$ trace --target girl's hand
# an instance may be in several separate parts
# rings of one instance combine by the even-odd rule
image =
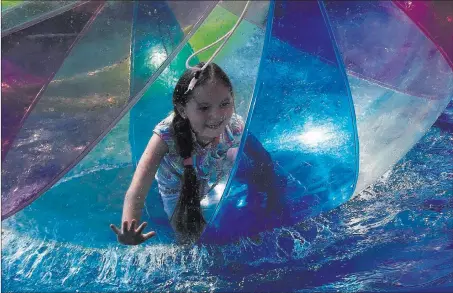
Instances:
[[[111,228],[117,236],[119,242],[126,245],[136,245],[140,244],[154,236],[157,234],[153,231],[142,235],[142,232],[147,225],[147,222],[143,222],[137,229],[135,229],[136,225],[136,220],[132,220],[130,225],[130,229],[128,229],[128,221],[124,221],[122,225],[121,230],[112,224],[110,226]]]

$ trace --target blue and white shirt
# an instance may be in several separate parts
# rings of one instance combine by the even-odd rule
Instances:
[[[207,214],[209,208],[212,213],[221,196],[227,179],[231,170],[233,162],[227,159],[227,151],[231,148],[239,147],[244,127],[243,119],[238,114],[233,114],[223,133],[220,136],[218,144],[212,143],[203,148],[196,140],[195,135],[193,135],[193,145],[194,147],[192,155],[194,166],[200,185],[199,193],[202,197],[201,205],[206,219],[208,219]],[[155,127],[153,131],[163,139],[168,147],[168,152],[163,158],[155,177],[158,184],[159,191],[163,201],[165,211],[170,219],[178,201],[180,195],[182,174],[184,170],[183,159],[176,150],[176,141],[173,133],[172,122],[174,114],[172,113]]]

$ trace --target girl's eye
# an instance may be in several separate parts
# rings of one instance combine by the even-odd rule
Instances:
[[[203,112],[207,111],[209,108],[210,107],[205,106],[204,107],[200,107],[199,110]]]
[[[225,102],[221,104],[222,107],[226,107],[230,105],[232,103],[228,102]]]

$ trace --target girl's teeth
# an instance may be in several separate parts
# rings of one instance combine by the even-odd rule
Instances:
[[[206,125],[210,128],[217,128],[223,123],[217,123],[219,124],[211,125]]]

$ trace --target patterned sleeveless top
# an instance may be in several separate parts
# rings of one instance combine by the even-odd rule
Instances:
[[[233,115],[219,139],[219,144],[212,143],[202,148],[196,140],[195,135],[192,135],[194,148],[192,155],[193,163],[200,185],[199,193],[202,197],[201,204],[205,219],[208,220],[210,216],[214,211],[217,204],[221,196],[232,167],[233,162],[227,159],[227,151],[231,148],[239,147],[244,127],[243,119],[237,113]],[[168,147],[168,152],[163,158],[155,177],[158,184],[159,192],[162,199],[165,211],[170,219],[178,201],[181,189],[181,181],[184,168],[183,163],[183,159],[178,153],[176,149],[176,141],[173,133],[172,122],[174,114],[172,113],[155,127],[153,132],[158,135],[164,140]]]

